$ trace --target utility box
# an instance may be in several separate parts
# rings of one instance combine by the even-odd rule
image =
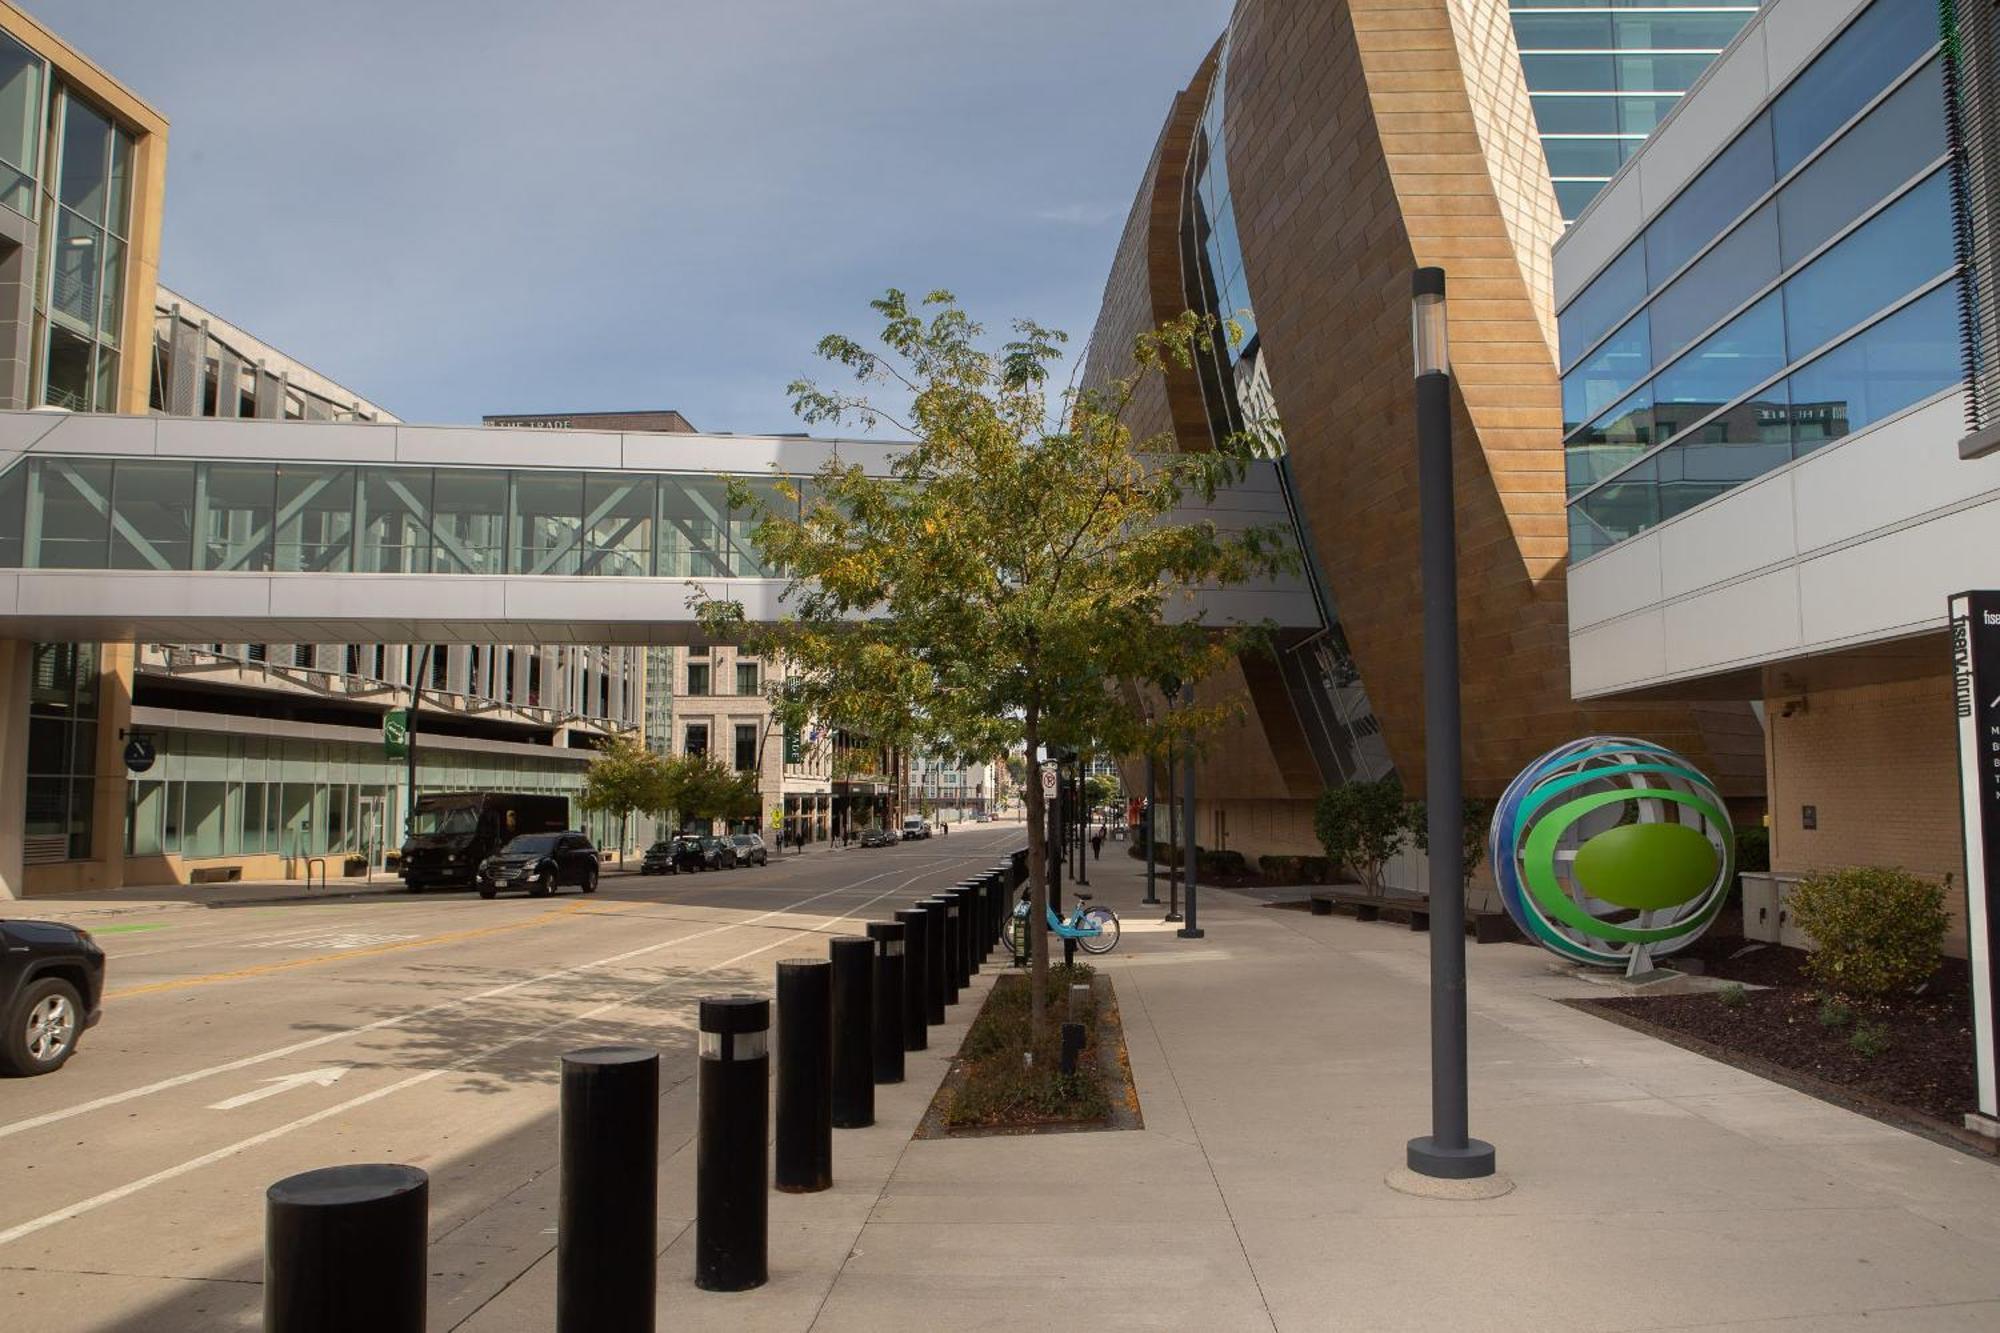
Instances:
[[[1811,949],[1811,938],[1792,921],[1788,903],[1789,891],[1801,876],[1777,872],[1745,872],[1740,876],[1743,932],[1746,939],[1775,943],[1801,949]]]

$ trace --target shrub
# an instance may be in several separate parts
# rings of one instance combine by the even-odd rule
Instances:
[[[1493,803],[1467,798],[1462,807],[1462,864],[1464,881],[1469,885],[1480,864],[1484,861],[1493,811]],[[1406,819],[1412,844],[1421,852],[1429,854],[1427,802],[1421,800],[1407,803]]]
[[[1278,855],[1263,855],[1258,858],[1258,868],[1266,877],[1280,884],[1294,884],[1302,882],[1304,858],[1298,856]]]
[[[1807,970],[1828,989],[1851,997],[1879,997],[1910,990],[1932,977],[1941,963],[1943,938],[1949,922],[1943,887],[1895,868],[1858,867],[1808,876],[1793,887],[1788,896],[1791,916],[1818,946],[1806,959]]]
[[[1331,880],[1332,867],[1328,857],[1300,857],[1300,868],[1301,882],[1309,884],[1328,884]]]
[[[1409,837],[1408,812],[1400,782],[1392,777],[1374,782],[1347,783],[1324,790],[1315,809],[1315,831],[1331,863],[1348,865],[1367,889],[1379,893],[1382,867],[1403,849]]]
[[[1716,991],[1718,1002],[1725,1007],[1734,1008],[1741,1007],[1747,1003],[1748,994],[1744,984],[1731,982]]]
[[[1820,1025],[1827,1028],[1834,1028],[1846,1025],[1853,1018],[1853,1011],[1851,1007],[1837,998],[1829,997],[1822,1002],[1817,1015]]]
[[[1241,852],[1230,850],[1212,851],[1198,848],[1198,871],[1204,875],[1243,875],[1248,873],[1247,861]]]
[[[1849,1038],[1849,1046],[1858,1055],[1865,1059],[1871,1059],[1887,1050],[1890,1045],[1889,1030],[1884,1023],[1858,1023]]]

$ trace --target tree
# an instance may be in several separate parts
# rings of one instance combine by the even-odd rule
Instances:
[[[737,772],[709,754],[692,753],[679,755],[666,762],[659,809],[676,811],[682,819],[709,821],[748,818],[758,813],[761,793],[757,774],[753,771]]]
[[[1109,776],[1100,774],[1094,774],[1087,777],[1085,784],[1086,793],[1089,804],[1092,809],[1112,804],[1117,799],[1120,789],[1120,784]]]
[[[1124,418],[1138,385],[1209,346],[1211,327],[1189,313],[1135,340],[1133,372],[1101,389],[1049,391],[1050,368],[1060,359],[1065,335],[1025,320],[996,348],[948,292],[934,292],[915,305],[894,289],[871,305],[883,323],[877,344],[833,334],[819,343],[820,356],[856,377],[853,391],[800,380],[790,387],[795,409],[806,423],[896,428],[912,441],[881,477],[834,457],[813,478],[809,492],[780,484],[781,505],[737,481],[730,501],[758,509],[753,538],[768,566],[786,571],[785,603],[797,618],[747,633],[741,605],[716,600],[701,607],[710,634],[785,655],[794,688],[780,706],[923,752],[1037,754],[1045,741],[1116,754],[1157,749],[1171,733],[1189,742],[1233,712],[1228,702],[1158,711],[1163,721],[1149,721],[1138,693],[1113,683],[1205,679],[1260,636],[1163,614],[1198,587],[1228,585],[1290,567],[1296,558],[1274,528],[1221,532],[1212,523],[1172,521],[1173,510],[1192,496],[1208,497],[1241,474],[1249,448],[1235,439],[1210,452],[1175,454],[1170,436],[1136,442]],[[1033,1032],[1041,1038],[1048,962],[1045,811],[1029,787]],[[893,410],[869,397],[871,386],[907,403]]]
[[[630,815],[636,810],[652,812],[662,808],[666,760],[646,748],[638,738],[628,734],[610,737],[589,764],[579,804],[584,811],[611,813],[619,819],[621,849]]]
[[[1347,783],[1324,790],[1315,810],[1315,830],[1330,860],[1350,867],[1370,892],[1380,893],[1382,867],[1403,849],[1409,834],[1408,814],[1399,780],[1387,778],[1376,781]]]

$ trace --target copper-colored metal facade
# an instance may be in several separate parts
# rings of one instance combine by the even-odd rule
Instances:
[[[1222,58],[1226,165],[1248,288],[1305,520],[1396,771],[1413,794],[1423,785],[1422,667],[1409,283],[1413,268],[1438,264],[1449,273],[1467,782],[1471,795],[1494,797],[1526,762],[1557,743],[1596,731],[1633,733],[1677,749],[1710,771],[1733,798],[1762,797],[1762,734],[1746,707],[1671,702],[1594,706],[1571,701],[1566,650],[1564,482],[1550,248],[1562,228],[1504,0],[1240,0],[1227,38],[1175,100],[1123,235],[1092,342],[1091,379],[1116,372],[1134,333],[1187,307],[1180,200],[1191,132]],[[1237,733],[1221,739],[1197,779],[1204,798],[1301,806],[1318,793],[1318,776],[1302,766],[1291,701],[1268,663],[1249,664],[1209,688],[1247,692],[1251,705]],[[1170,380],[1164,392],[1135,404],[1135,432],[1172,432],[1182,448],[1208,448],[1212,438],[1196,384]],[[1261,837],[1237,813],[1230,845],[1252,852],[1303,849],[1310,821],[1298,808],[1270,814]]]

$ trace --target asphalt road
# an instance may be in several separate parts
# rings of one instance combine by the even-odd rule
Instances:
[[[259,1326],[264,1188],[295,1171],[353,1161],[398,1161],[423,1166],[432,1176],[432,1328],[456,1328],[549,1252],[559,1054],[610,1041],[658,1046],[673,1114],[663,1111],[663,1140],[690,1135],[694,1010],[700,995],[769,990],[776,959],[825,953],[820,937],[845,933],[992,863],[1025,839],[1019,825],[995,825],[884,849],[822,852],[737,871],[670,877],[607,876],[597,895],[482,901],[467,893],[170,912],[122,919],[98,936],[109,955],[107,1013],[63,1071],[37,1079],[0,1080],[0,1329],[201,1331]]]

